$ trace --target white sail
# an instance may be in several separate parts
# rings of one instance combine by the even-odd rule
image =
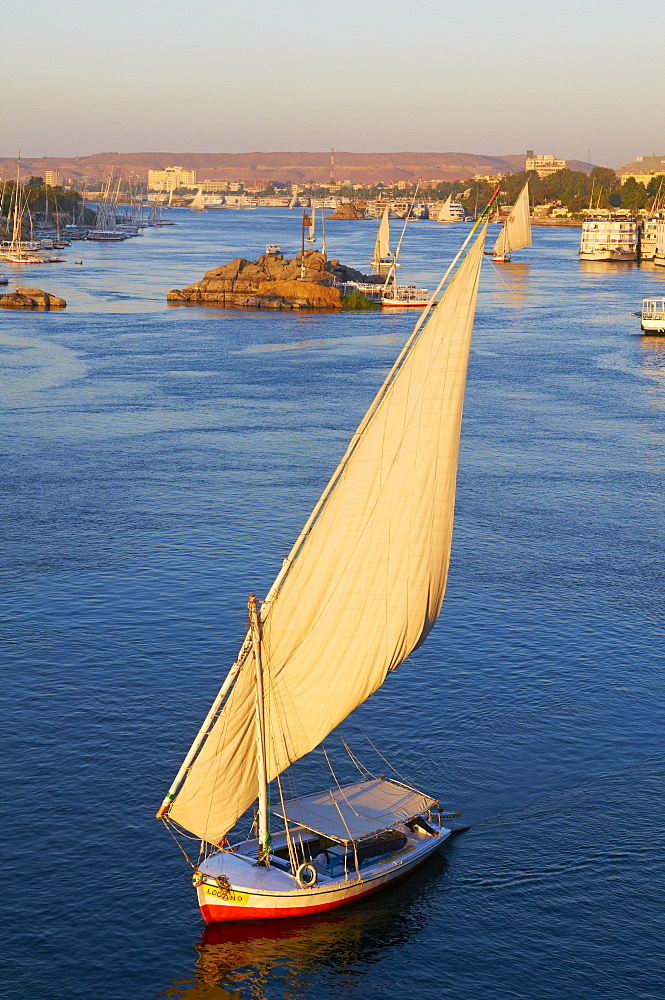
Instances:
[[[205,211],[205,204],[202,191],[204,190],[200,185],[190,205],[190,209],[194,211]]]
[[[451,212],[452,195],[451,193],[439,211],[437,218],[437,221],[446,223],[454,221],[455,217]]]
[[[530,217],[528,181],[524,186],[515,202],[505,223],[495,243],[493,251],[494,255],[503,257],[515,250],[521,249],[532,245]]]
[[[402,355],[368,411],[313,516],[290,553],[262,611],[262,650],[268,781],[311,750],[381,685],[387,676],[425,639],[437,619],[444,595],[451,545],[457,462],[464,393],[485,227],[440,301]],[[171,818],[196,836],[216,845],[257,797],[257,770],[254,663],[247,642],[239,660],[245,662],[168,812]]]
[[[311,205],[311,211],[308,241],[313,242],[315,241],[316,211],[315,204],[312,198]]]
[[[390,255],[390,249],[389,245],[390,237],[389,214],[389,207],[386,204],[379,227],[375,244],[373,261],[378,264],[383,259]]]

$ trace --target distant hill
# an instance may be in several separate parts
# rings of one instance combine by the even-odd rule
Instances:
[[[58,157],[22,158],[22,174],[42,176],[46,170],[59,170],[65,182],[101,179],[113,171],[127,177],[134,175],[137,179],[146,180],[148,169],[161,169],[174,165],[196,170],[198,179],[256,182],[280,181],[305,184],[310,182],[327,183],[330,178],[330,152],[260,152],[219,154],[182,152],[100,153],[85,157]],[[449,181],[467,179],[477,174],[487,175],[517,172],[524,169],[525,155],[490,156],[458,152],[436,153],[409,152],[387,153],[359,153],[335,151],[335,177],[338,182],[349,180],[353,183],[415,181],[419,179]],[[0,171],[4,178],[12,177],[16,170],[16,159],[12,157],[0,158]],[[574,160],[568,162],[571,169],[590,171],[591,165]]]

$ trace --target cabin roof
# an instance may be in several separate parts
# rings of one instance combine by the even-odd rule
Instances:
[[[286,801],[283,808],[274,808],[274,813],[292,824],[297,824],[330,839],[345,843],[364,839],[411,819],[438,804],[436,800],[408,786],[382,778],[375,778],[337,787],[333,789]]]

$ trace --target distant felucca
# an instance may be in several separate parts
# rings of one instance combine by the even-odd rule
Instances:
[[[492,254],[495,262],[510,262],[512,252],[532,245],[529,200],[528,180],[517,198],[496,240]]]
[[[378,229],[372,260],[371,261],[372,273],[385,275],[389,272],[395,261],[394,254],[391,253],[389,244],[390,240],[389,205],[386,205],[384,209]]]
[[[463,220],[464,216],[464,210],[461,204],[453,201],[452,192],[448,197],[439,211],[435,221],[442,223],[450,223]]]
[[[194,212],[205,212],[206,207],[203,196],[203,187],[200,185],[190,205],[190,210]]]
[[[313,197],[311,200],[309,232],[306,241],[313,245],[316,241],[316,209]]]

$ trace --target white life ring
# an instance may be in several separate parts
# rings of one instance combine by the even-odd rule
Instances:
[[[309,888],[316,885],[318,878],[318,872],[315,866],[309,862],[302,862],[296,871],[295,878],[298,884],[302,888]],[[308,879],[302,877],[306,872],[312,876]]]

